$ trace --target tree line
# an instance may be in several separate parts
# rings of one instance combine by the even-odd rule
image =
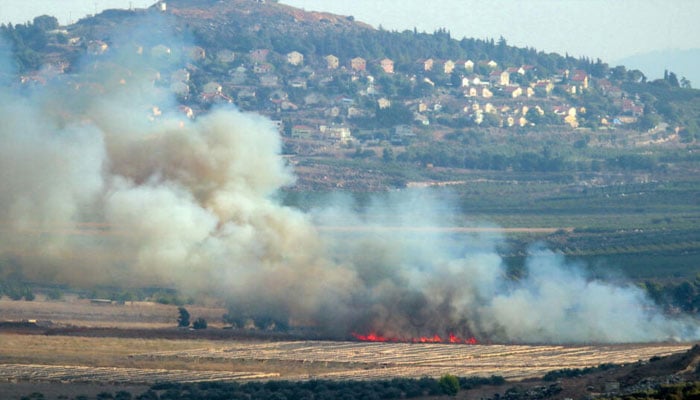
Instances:
[[[39,69],[43,63],[43,57],[52,39],[49,32],[59,28],[58,20],[54,17],[46,15],[35,17],[32,22],[27,22],[23,24],[4,24],[0,25],[0,37],[5,40],[0,40],[0,53],[12,54],[13,67],[22,72]],[[55,40],[66,42],[68,38],[64,35],[58,33]]]
[[[210,382],[188,383],[165,382],[152,385],[147,391],[136,395],[123,390],[116,393],[104,392],[100,393],[94,398],[98,400],[112,399],[117,400],[220,400],[254,399],[277,400],[293,399],[298,400],[347,400],[364,399],[368,400],[417,398],[428,396],[455,396],[461,390],[468,390],[488,385],[499,386],[506,382],[502,376],[480,377],[459,377],[447,374],[437,379],[426,377],[418,379],[398,378],[387,380],[363,381],[334,381],[328,380],[247,382],[248,383],[228,382]],[[38,392],[22,398],[22,400],[44,400],[44,395]],[[89,396],[77,395],[72,400],[91,400]]]

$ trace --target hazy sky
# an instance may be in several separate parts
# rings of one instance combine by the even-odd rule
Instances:
[[[352,15],[358,20],[393,30],[414,29],[430,32],[442,27],[451,30],[453,37],[497,38],[503,35],[511,45],[533,47],[542,50],[601,59],[612,64],[618,60],[635,54],[664,49],[681,49],[700,48],[700,1],[694,0],[433,0],[429,2],[424,0],[279,0],[283,3],[310,10],[327,11],[344,15]],[[0,22],[23,23],[38,15],[45,14],[56,16],[62,24],[106,8],[148,7],[155,0],[0,0]]]
[[[367,0],[339,1],[335,0],[282,0],[280,2],[309,10],[321,10],[351,16],[375,26],[382,25],[385,29],[400,30],[417,28],[421,31],[433,32],[437,28],[444,27],[451,31],[453,37],[498,38],[503,35],[509,44],[562,53],[567,52],[576,57],[584,55],[593,58],[599,57],[609,63],[634,54],[669,48],[683,49],[700,48],[700,1],[696,0],[455,0],[433,0],[429,2],[422,0],[385,1]]]
[[[131,6],[135,8],[145,8],[155,3],[155,0],[0,0],[0,22],[4,23],[11,22],[15,24],[30,21],[35,17],[41,15],[48,15],[55,16],[61,24],[66,24],[70,22],[74,22],[87,15],[107,9],[115,8],[120,9],[127,9]]]

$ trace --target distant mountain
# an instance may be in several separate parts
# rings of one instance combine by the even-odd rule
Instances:
[[[675,49],[661,50],[632,56],[617,60],[610,64],[615,65],[622,65],[643,71],[649,80],[663,78],[664,74],[664,70],[672,71],[680,78],[684,76],[691,82],[693,88],[700,88],[700,48],[695,49],[681,50]]]

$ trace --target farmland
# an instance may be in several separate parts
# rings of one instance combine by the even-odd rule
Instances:
[[[543,375],[550,370],[594,366],[604,363],[627,363],[685,351],[691,346],[685,343],[632,344],[618,345],[521,345],[511,344],[463,345],[284,340],[237,336],[232,332],[213,341],[213,333],[225,331],[214,321],[207,333],[164,328],[169,318],[174,322],[177,307],[160,305],[104,305],[73,299],[70,303],[66,301],[52,302],[45,301],[25,302],[0,301],[0,314],[21,317],[34,316],[41,307],[52,311],[63,320],[52,320],[52,328],[21,331],[6,329],[0,330],[0,382],[70,382],[120,384],[150,384],[157,382],[231,381],[257,379],[305,380],[310,379],[366,380],[399,377],[437,377],[447,373],[463,376],[484,376],[497,375],[518,380]],[[194,310],[202,315],[214,315],[219,309],[202,307]],[[129,335],[130,326],[139,326],[138,335]],[[116,316],[118,320],[109,327],[106,318]],[[68,330],[66,327],[81,325],[85,330]],[[90,336],[91,330],[101,332],[103,337]],[[18,305],[26,306],[24,315]]]
[[[431,212],[438,216],[436,223],[451,227],[501,227],[503,236],[497,244],[499,254],[513,267],[520,267],[532,243],[540,243],[573,261],[580,261],[599,276],[625,276],[633,280],[681,280],[694,278],[700,271],[700,213],[699,202],[700,185],[695,174],[664,173],[648,174],[633,173],[625,174],[530,173],[504,172],[492,173],[436,168],[432,173],[436,180],[417,182],[411,186],[428,187],[417,196],[421,201],[432,205]],[[394,213],[390,200],[398,197],[394,192],[384,193],[354,193],[346,194],[354,208],[368,220],[385,220]],[[289,191],[282,196],[286,204],[303,209],[321,208],[337,197],[337,193],[303,192]],[[466,231],[454,240],[462,240],[470,232]],[[451,179],[449,184],[441,184],[447,175]]]

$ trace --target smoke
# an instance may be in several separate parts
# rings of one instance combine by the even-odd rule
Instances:
[[[448,334],[498,341],[549,342],[617,342],[699,338],[696,321],[664,318],[638,288],[594,280],[556,255],[535,247],[527,263],[527,276],[518,282],[506,278],[506,267],[495,249],[502,240],[497,233],[465,234],[444,228],[457,225],[452,199],[436,199],[427,191],[403,191],[379,196],[359,211],[352,200],[337,194],[329,206],[306,212],[284,206],[275,197],[279,190],[294,183],[294,174],[280,156],[281,142],[273,123],[266,118],[229,107],[216,108],[193,121],[182,114],[155,74],[152,61],[164,76],[181,58],[163,60],[162,52],[136,51],[135,43],[125,43],[110,56],[89,58],[82,62],[82,72],[29,90],[2,84],[0,118],[0,258],[19,265],[28,279],[77,285],[156,286],[174,287],[193,295],[204,294],[225,299],[234,315],[265,316],[276,321],[311,327],[332,337],[345,338],[354,331],[403,338]],[[183,45],[169,44],[181,53]],[[160,45],[149,35],[150,45]]]

